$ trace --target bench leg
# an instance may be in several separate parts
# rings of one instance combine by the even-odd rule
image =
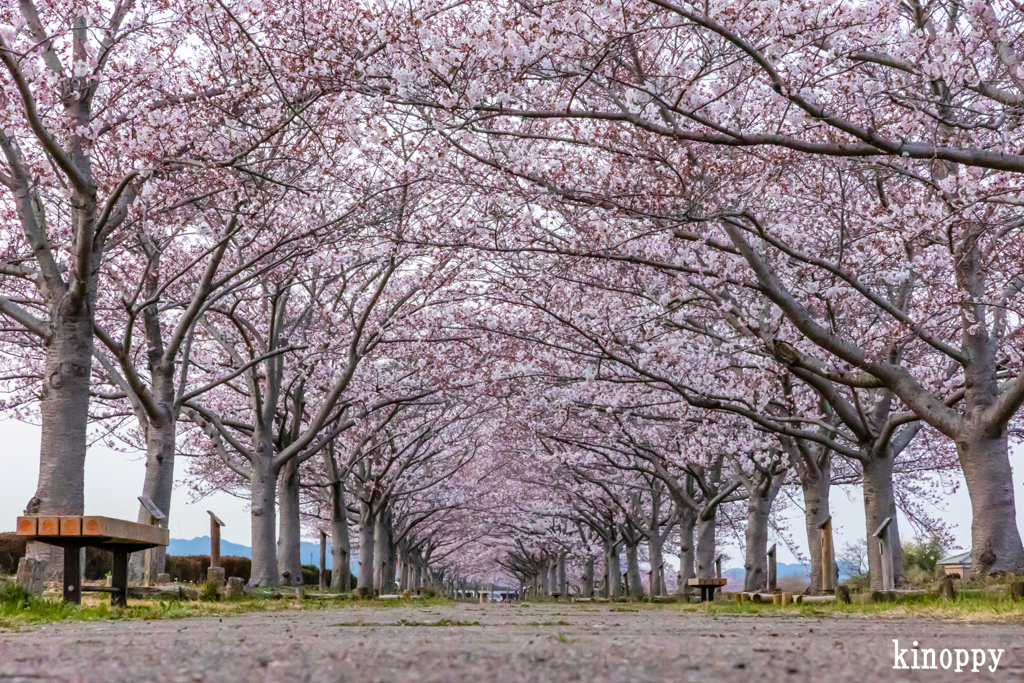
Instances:
[[[111,580],[112,586],[116,591],[111,594],[111,602],[112,606],[116,606],[127,607],[128,561],[129,553],[125,550],[115,550],[112,552],[113,558]]]
[[[64,602],[76,604],[81,604],[81,577],[80,548],[73,546],[66,546],[63,550],[64,558],[63,581],[63,598]]]

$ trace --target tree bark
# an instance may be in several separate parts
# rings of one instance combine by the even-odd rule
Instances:
[[[747,500],[747,526],[745,534],[745,568],[744,591],[759,591],[767,588],[767,556],[768,524],[772,505],[779,490],[779,486],[775,485],[764,486],[765,482],[760,485],[752,486]]]
[[[377,574],[374,585],[380,594],[392,594],[395,589],[395,550],[393,540],[393,531],[391,521],[391,510],[390,505],[386,505],[376,514],[374,536],[375,545],[374,554],[374,562],[377,568]]]
[[[689,579],[696,577],[695,566],[694,531],[696,521],[696,511],[685,505],[681,507],[679,523],[680,533],[680,566],[677,576],[677,592],[688,597],[692,592],[688,583]]]
[[[890,454],[885,457],[867,457],[862,463],[863,472],[862,491],[866,522],[867,555],[869,568],[870,586],[872,590],[883,590],[882,575],[882,564],[877,540],[872,536],[886,518],[893,519],[889,526],[895,586],[900,587],[905,581],[903,558],[892,479],[893,459]]]
[[[149,420],[146,429],[147,456],[143,495],[149,498],[168,518],[164,523],[169,522],[174,479],[174,461],[176,441],[176,421],[171,417],[164,421]],[[154,578],[165,569],[166,548],[161,545],[151,550],[152,573]],[[132,554],[129,575],[132,580],[139,580],[145,572],[144,561],[145,552],[138,552]],[[144,524],[150,524],[150,514],[144,506],[140,505],[137,521]],[[166,414],[173,416],[173,411],[169,409]]]
[[[595,563],[593,555],[587,555],[584,565],[582,580],[582,597],[587,598],[594,598],[594,571]]]
[[[332,483],[330,487],[331,503],[331,517],[330,521],[332,552],[332,568],[331,589],[338,592],[348,592],[351,586],[350,551],[350,541],[347,515],[343,484],[339,481]]]
[[[627,571],[630,593],[630,597],[636,599],[642,598],[644,594],[641,575],[638,558],[638,543],[626,544],[627,564]]]
[[[50,307],[49,339],[45,342],[45,366],[40,402],[41,438],[39,476],[36,493],[26,507],[26,513],[33,515],[84,515],[84,471],[87,442],[87,429],[91,367],[93,354],[93,309],[95,298],[95,278],[90,280],[88,300],[78,306],[69,305],[67,293]],[[27,557],[47,561],[46,578],[58,581],[63,575],[63,550],[46,544],[30,543],[27,549]]]
[[[262,587],[276,587],[278,583],[276,548],[276,498],[278,471],[270,464],[270,460],[257,453],[252,463],[250,479],[251,511],[252,565],[250,585]]]
[[[697,518],[697,526],[696,566],[697,578],[715,578],[716,536],[716,523],[717,505],[714,509],[702,511]]]
[[[667,591],[664,582],[663,563],[664,561],[662,547],[663,543],[662,538],[657,529],[648,538],[649,557],[651,568],[650,593],[652,597],[666,595]]]
[[[372,501],[360,500],[359,534],[359,571],[357,579],[357,589],[372,591],[374,584],[374,572],[375,522]]]
[[[972,575],[1018,571],[1024,568],[1024,549],[1017,526],[1012,474],[1008,456],[1007,432],[1005,425],[999,434],[991,435],[975,424],[966,423],[963,437],[957,440],[956,445],[972,507]]]
[[[562,552],[558,556],[556,565],[557,569],[557,582],[558,590],[563,597],[567,595],[566,559],[566,553]]]
[[[822,572],[820,526],[829,515],[829,496],[831,483],[830,467],[827,463],[821,470],[819,474],[806,473],[801,479],[804,504],[805,524],[811,568],[809,578],[811,595],[819,595],[822,591]]]
[[[300,492],[297,460],[293,458],[282,467],[278,480],[280,525],[278,544],[278,574],[284,582],[286,573],[288,585],[299,586],[303,585],[301,554],[301,544]]]

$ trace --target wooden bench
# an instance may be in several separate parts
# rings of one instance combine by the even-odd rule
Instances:
[[[727,584],[727,579],[723,578],[709,578],[705,579],[697,578],[690,578],[687,583],[690,587],[699,587],[701,596],[701,602],[705,602],[712,601],[715,591]]]
[[[27,541],[35,541],[64,548],[64,576],[63,595],[65,602],[80,604],[83,589],[81,582],[80,550],[84,547],[95,547],[109,550],[113,555],[111,578],[112,586],[96,589],[89,587],[85,589],[111,593],[111,605],[127,605],[128,561],[129,553],[169,544],[169,529],[100,516],[27,516],[17,518],[16,533]]]

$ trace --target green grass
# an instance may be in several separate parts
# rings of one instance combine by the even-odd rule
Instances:
[[[203,616],[221,616],[251,612],[299,610],[320,610],[342,607],[410,607],[425,608],[454,603],[441,598],[385,600],[352,600],[343,595],[335,599],[307,599],[300,603],[287,597],[247,597],[241,600],[210,599],[197,601],[172,599],[150,600],[130,600],[127,607],[112,607],[107,596],[86,598],[86,604],[78,605],[66,603],[58,597],[35,598],[18,588],[14,582],[0,580],[0,628],[16,628],[61,621],[79,621],[173,619]]]

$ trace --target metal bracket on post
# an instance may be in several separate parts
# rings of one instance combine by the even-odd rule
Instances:
[[[872,535],[878,539],[882,576],[882,590],[888,592],[895,591],[894,578],[894,566],[891,545],[889,528],[892,518],[888,516],[879,527]]]

